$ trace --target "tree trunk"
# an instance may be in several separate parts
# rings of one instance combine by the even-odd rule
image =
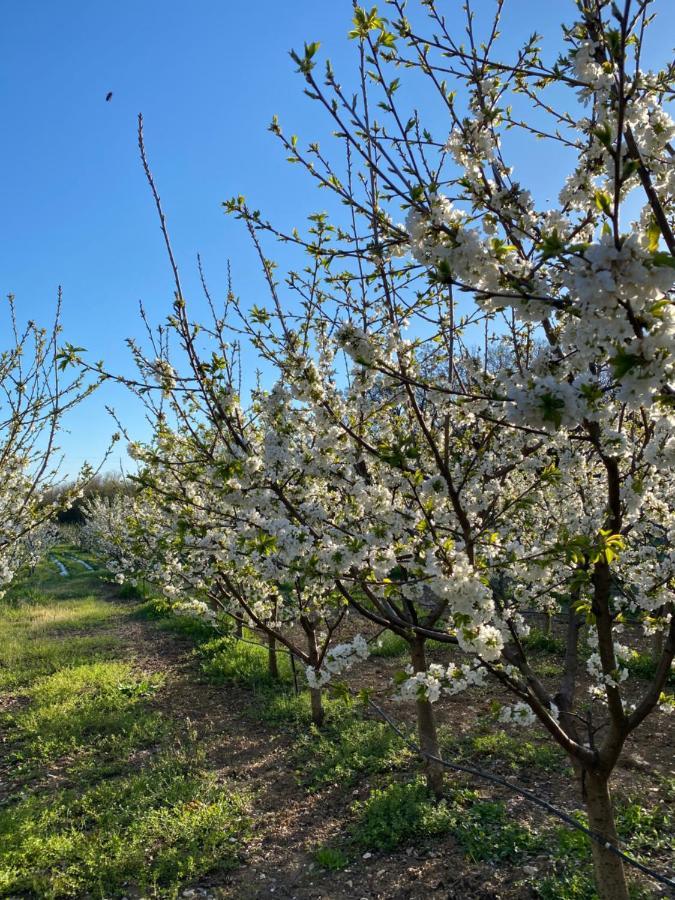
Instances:
[[[235,618],[234,621],[235,625],[234,632],[236,638],[240,640],[243,636],[243,627],[242,622],[240,618]]]
[[[547,611],[546,616],[546,627],[545,632],[547,636],[552,636],[553,632],[553,614]]]
[[[435,718],[432,705],[428,699],[416,699],[417,730],[420,747],[423,752],[440,758],[440,748],[438,742]],[[424,769],[428,789],[439,800],[443,795],[444,785],[443,768],[441,764],[425,758]],[[411,662],[415,672],[426,672],[427,668],[424,639],[416,637],[411,645]]]
[[[324,721],[325,714],[322,702],[322,692],[320,688],[311,688],[310,693],[311,709],[312,721],[318,728],[322,725]]]
[[[652,659],[655,665],[658,666],[663,653],[665,642],[665,630],[662,626],[656,632],[653,637],[652,644]],[[660,607],[655,612],[658,616],[662,616],[666,613],[664,607]]]
[[[613,807],[607,777],[586,771],[582,781],[582,793],[588,816],[589,827],[613,845],[618,846],[618,838],[615,824]],[[625,876],[623,861],[599,842],[591,841],[596,886],[600,900],[628,900],[628,892]]]
[[[268,672],[271,678],[275,679],[279,679],[278,659],[277,658],[276,641],[273,635],[269,634],[267,636],[268,650]]]
[[[318,671],[319,665],[319,656],[316,637],[316,631],[313,625],[309,620],[305,620],[302,624],[306,635],[309,661],[311,667]],[[325,716],[322,700],[322,689],[318,687],[316,688],[310,688],[310,695],[312,722],[318,727],[322,726]]]

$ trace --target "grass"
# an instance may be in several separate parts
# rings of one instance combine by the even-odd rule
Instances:
[[[251,828],[247,813],[247,798],[240,792],[225,789],[211,777],[199,771],[193,753],[183,752],[167,751],[149,766],[94,785],[50,794],[33,794],[0,813],[0,844],[3,850],[0,865],[0,895],[24,892],[43,898],[126,895],[130,881],[143,892],[152,891],[153,896],[176,896],[182,885],[214,869],[225,870],[237,865],[237,855]]]
[[[550,741],[540,743],[514,737],[501,730],[471,735],[458,739],[444,729],[440,729],[439,740],[452,756],[467,760],[494,761],[505,762],[512,771],[535,768],[544,772],[560,771],[569,766],[564,751]]]
[[[537,628],[532,628],[529,634],[521,640],[524,646],[528,650],[550,653],[558,655],[564,653],[565,647],[564,641],[547,632]]]
[[[10,719],[19,749],[14,756],[33,762],[53,760],[67,753],[71,758],[90,756],[94,753],[100,757],[105,750],[105,757],[124,755],[140,747],[152,745],[165,731],[160,713],[139,707],[162,683],[161,676],[140,677],[129,664],[118,661],[98,661],[66,667],[48,676],[38,679],[25,695],[29,703]]]
[[[622,664],[628,669],[630,675],[648,680],[652,680],[656,673],[657,664],[652,653],[644,652],[640,653],[636,652]],[[667,678],[666,684],[669,686],[675,686],[675,670],[671,669]]]
[[[409,654],[409,644],[401,637],[389,631],[385,631],[372,643],[371,648],[370,655],[379,658],[394,658],[407,657]],[[426,643],[426,649],[427,653],[433,655],[437,653],[447,653],[450,645],[430,639]]]
[[[165,684],[162,674],[143,671],[118,629],[137,615],[138,607],[117,602],[95,572],[71,565],[68,579],[55,574],[55,567],[46,561],[31,578],[15,583],[0,605],[0,688],[9,702],[0,722],[5,736],[2,764],[11,773],[8,796],[0,808],[0,896],[67,897],[119,897],[127,894],[174,898],[195,879],[215,870],[224,871],[238,865],[238,856],[250,833],[249,795],[222,783],[210,772],[194,731],[157,709]],[[68,564],[67,547],[54,552]]]
[[[346,867],[349,863],[349,858],[340,848],[326,847],[317,848],[314,853],[314,861],[322,868],[329,871],[337,871]]]
[[[351,840],[358,849],[370,851],[374,850],[391,851],[410,842],[420,843],[450,832],[452,820],[450,812],[445,802],[436,803],[429,797],[424,782],[420,779],[408,782],[392,782],[385,787],[373,789],[366,800],[353,803],[351,808],[356,820],[351,830]]]
[[[339,785],[344,789],[352,786],[366,776],[394,771],[410,764],[414,757],[403,741],[384,723],[364,720],[359,715],[343,716],[320,732],[316,730],[300,736],[297,744],[298,770],[302,782],[311,790],[317,790],[330,785]]]
[[[277,689],[280,683],[290,684],[293,676],[288,654],[279,650],[277,656],[279,678],[272,676],[268,668],[268,649],[260,645],[258,636],[245,634],[246,641],[239,641],[233,637],[219,637],[198,645],[198,654],[201,659],[201,668],[207,679],[220,683],[231,682],[254,691]]]
[[[391,781],[386,787],[373,789],[366,800],[351,805],[357,820],[351,831],[351,840],[359,849],[391,851],[407,844],[427,843],[444,835],[452,835],[471,861],[520,861],[525,855],[537,852],[544,847],[543,838],[524,826],[512,820],[503,802],[482,800],[475,791],[459,789],[452,790],[445,799],[437,803],[430,797],[422,778],[406,782]]]
[[[409,645],[403,638],[389,631],[385,631],[371,646],[371,656],[379,658],[398,658],[408,655],[409,651]]]
[[[544,877],[538,886],[539,894],[545,900],[597,900],[591,864],[591,852],[589,840],[583,833],[563,827],[557,827],[548,840],[548,852],[552,873]],[[631,855],[646,862],[660,857],[663,861],[654,867],[667,871],[672,855],[672,837],[675,820],[672,811],[674,796],[665,796],[663,803],[649,809],[643,806],[639,797],[625,798],[616,804],[616,822],[619,835],[623,842],[623,849]],[[647,900],[654,895],[642,886],[632,882],[629,886],[629,895],[636,900]],[[577,820],[587,825],[586,817],[578,813]]]

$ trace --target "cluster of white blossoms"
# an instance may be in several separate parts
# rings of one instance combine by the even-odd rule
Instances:
[[[203,601],[194,599],[177,602],[174,606],[174,611],[179,615],[196,619],[215,628],[217,627],[217,617],[216,612],[212,609]]]
[[[372,338],[352,323],[345,323],[339,329],[336,336],[337,346],[344,351],[356,362],[367,366],[372,364],[377,357],[376,350]]]
[[[578,93],[583,102],[597,100],[598,96],[606,94],[612,86],[614,78],[611,67],[605,67],[598,62],[597,55],[599,47],[598,43],[592,40],[582,40],[573,54],[573,69],[575,77],[584,84]]]
[[[439,700],[444,684],[447,679],[447,667],[433,663],[427,667],[426,671],[415,672],[412,666],[406,667],[407,678],[399,685],[396,698],[401,701],[406,701],[423,699],[433,703]]]
[[[483,686],[487,675],[486,670],[478,663],[466,663],[459,666],[453,663],[446,665],[430,663],[424,671],[415,671],[412,665],[408,665],[405,670],[407,677],[399,683],[395,698],[402,701],[416,700],[423,699],[433,703],[437,702],[443,694],[452,695],[474,688]]]
[[[370,652],[368,642],[362,635],[358,634],[350,642],[334,645],[326,653],[319,668],[307,667],[306,672],[307,681],[310,687],[315,688],[322,687],[329,683],[333,677],[347,671],[356,663],[367,658]]]
[[[19,457],[12,460],[9,454],[3,461],[3,478],[0,487],[0,596],[19,571],[25,567],[34,567],[58,538],[58,531],[45,517],[45,512],[40,509],[39,494],[30,495],[33,491],[33,480],[30,475],[28,461]],[[9,448],[0,446],[0,450],[3,454]]]
[[[511,706],[506,706],[501,709],[499,716],[499,722],[503,724],[513,725],[525,727],[533,725],[536,721],[536,717],[529,705],[523,702],[519,702]]]

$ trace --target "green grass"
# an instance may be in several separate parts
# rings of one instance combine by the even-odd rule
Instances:
[[[129,664],[116,661],[100,661],[67,667],[38,680],[26,694],[29,704],[10,719],[19,748],[17,757],[31,761],[56,759],[65,754],[73,757],[91,754],[95,751],[99,756],[106,749],[106,756],[122,754],[156,742],[164,731],[161,714],[138,707],[162,684],[161,676],[139,677]]]
[[[527,855],[539,852],[545,848],[546,842],[544,836],[515,821],[503,802],[499,801],[477,799],[473,791],[457,792],[452,807],[452,821],[450,830],[467,857],[473,861],[506,861],[516,863]]]
[[[357,714],[341,716],[334,725],[330,724],[320,731],[315,729],[308,734],[301,735],[297,744],[298,770],[301,780],[309,789],[314,790],[333,784],[346,788],[352,786],[365,776],[393,771],[409,765],[413,760],[413,755],[402,740],[384,723],[364,720]]]
[[[389,631],[385,631],[371,646],[371,656],[379,658],[397,658],[405,656],[409,653],[409,645],[403,638]]]
[[[330,847],[320,847],[315,850],[314,855],[315,862],[322,868],[329,871],[337,871],[346,867],[349,863],[349,858],[341,849]]]
[[[0,722],[5,739],[0,748],[9,775],[9,796],[0,808],[0,896],[65,897],[176,896],[194,880],[210,872],[232,869],[250,832],[248,795],[217,780],[208,767],[195,733],[156,708],[165,686],[162,674],[144,672],[116,630],[138,613],[138,606],[116,602],[117,591],[80,566],[68,579],[55,574],[49,562],[39,565],[33,577],[17,581],[0,604],[0,688],[11,701]],[[66,547],[56,551],[68,564]]]
[[[652,680],[656,673],[657,664],[652,654],[647,652],[641,653],[636,653],[623,663],[631,675],[648,680]],[[667,678],[666,684],[669,686],[675,686],[675,670],[671,669]]]
[[[533,651],[540,651],[558,655],[564,653],[565,645],[563,640],[538,628],[532,628],[529,634],[522,639],[523,646],[527,649]]]
[[[227,788],[196,768],[193,754],[170,751],[145,768],[82,789],[59,791],[52,794],[33,794],[8,809],[0,810],[0,896],[21,892],[45,898],[95,896],[105,897],[127,895],[130,883],[155,896],[176,896],[182,885],[215,869],[224,871],[237,865],[237,855],[250,830],[246,796]]]
[[[420,779],[410,782],[392,782],[385,787],[373,789],[365,801],[354,802],[351,809],[357,819],[351,830],[351,841],[361,850],[371,850],[391,851],[410,842],[421,843],[440,836],[450,831],[452,820],[450,810],[445,802],[436,803],[429,797],[424,782]]]
[[[376,640],[372,642],[370,655],[379,658],[396,658],[407,657],[410,651],[408,642],[401,637],[390,631],[384,631]],[[426,643],[426,651],[433,656],[439,653],[447,653],[450,648],[450,644],[429,639]]]
[[[219,683],[231,682],[252,690],[277,689],[280,682],[288,684],[292,681],[292,670],[287,653],[279,651],[277,655],[279,678],[272,677],[268,669],[268,652],[266,647],[257,645],[258,637],[250,637],[255,643],[250,643],[227,636],[213,639],[198,645],[198,654],[201,659],[201,668],[205,676],[210,680]]]
[[[528,828],[515,822],[502,802],[481,800],[475,791],[456,789],[440,802],[435,802],[429,795],[422,779],[406,782],[392,782],[385,787],[373,789],[366,800],[352,805],[352,810],[356,817],[356,822],[351,831],[351,839],[359,849],[391,851],[407,844],[427,843],[449,833],[462,848],[467,858],[473,861],[520,861],[524,856],[540,851],[545,845],[544,839]]]
[[[534,768],[547,772],[561,771],[568,767],[567,759],[563,751],[551,741],[535,742],[511,736],[502,730],[470,735],[459,740],[444,729],[440,729],[440,739],[442,746],[448,750],[449,754],[466,760],[476,760],[485,761],[496,760],[506,763],[514,771]]]

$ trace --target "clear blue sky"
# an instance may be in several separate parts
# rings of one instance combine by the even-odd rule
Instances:
[[[317,39],[348,82],[355,48],[346,38],[351,16],[350,0],[259,0],[254,4],[227,0],[117,0],[111,3],[37,0],[4,3],[0,31],[0,104],[3,126],[0,161],[0,294],[15,293],[21,315],[47,321],[60,283],[64,289],[66,338],[83,347],[113,370],[130,370],[124,339],[139,332],[137,305],[141,299],[156,322],[168,312],[172,287],[155,215],[138,160],[135,129],[137,112],[143,111],[148,149],[170,223],[174,244],[189,285],[195,286],[193,261],[200,251],[215,294],[224,292],[227,259],[231,259],[237,292],[252,303],[266,300],[255,260],[242,227],[222,213],[221,201],[240,192],[283,227],[301,225],[305,213],[325,205],[296,167],[289,166],[266,127],[275,112],[289,131],[311,139],[326,135],[329,126],[306,97],[286,51]],[[97,461],[114,427],[102,406],[112,403],[133,432],[143,435],[142,413],[120,389],[108,386],[71,415],[62,444],[72,471],[85,459]],[[564,0],[507,0],[503,28],[507,50],[535,29],[557,41],[559,17],[572,15],[573,4]],[[660,25],[655,31],[655,58],[667,59],[675,30],[675,3],[660,0]],[[542,190],[549,173],[522,160]],[[439,0],[449,11],[461,9],[458,0]],[[478,0],[478,8],[492,8],[491,0]]]

